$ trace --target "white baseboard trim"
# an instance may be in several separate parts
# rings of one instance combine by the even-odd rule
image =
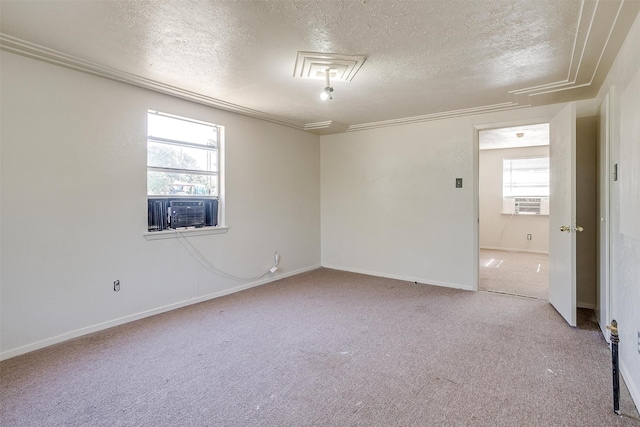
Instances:
[[[438,286],[472,291],[474,288],[470,285],[465,285],[443,282],[408,276],[398,275],[359,269],[346,268],[341,266],[337,266],[329,264],[322,264],[322,267],[325,268],[349,272],[379,277],[394,279],[422,284]]]
[[[591,303],[577,302],[576,305],[578,308],[582,308],[594,310],[595,308],[595,303]]]
[[[277,275],[217,292],[185,300],[164,306],[126,316],[75,330],[19,347],[5,351],[0,354],[0,361],[4,360],[75,338],[151,316],[220,297],[269,283],[282,279],[320,268],[320,264]]]
[[[510,252],[520,252],[529,253],[544,254],[548,255],[550,253],[547,251],[535,250],[519,248],[510,248],[496,247],[484,246],[480,246],[480,249],[492,250]]]
[[[620,372],[627,387],[634,403],[636,407],[636,409],[640,411],[640,390],[639,388],[640,384],[636,384],[633,379],[625,364],[620,359]]]

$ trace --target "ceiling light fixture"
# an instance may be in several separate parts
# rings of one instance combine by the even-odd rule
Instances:
[[[333,89],[330,84],[330,74],[331,70],[329,69],[325,69],[326,86],[320,94],[321,101],[322,100],[330,100],[332,99],[331,92],[333,92]]]

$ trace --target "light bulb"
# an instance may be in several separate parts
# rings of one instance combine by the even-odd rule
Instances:
[[[325,100],[332,99],[331,94],[331,93],[333,90],[333,88],[331,87],[325,87],[323,91],[321,92],[320,96],[321,100]]]

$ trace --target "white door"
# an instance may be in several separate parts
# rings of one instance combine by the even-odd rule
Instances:
[[[571,326],[576,326],[576,182],[576,156],[575,103],[570,103],[550,121],[550,192],[549,227],[549,301]]]
[[[610,244],[609,237],[610,233],[609,202],[610,170],[609,166],[610,158],[610,136],[609,132],[610,120],[610,95],[607,93],[600,107],[599,141],[598,152],[598,215],[599,219],[598,228],[598,286],[595,312],[602,332],[608,342],[608,332],[605,326],[609,324],[610,284],[610,275],[609,252]]]

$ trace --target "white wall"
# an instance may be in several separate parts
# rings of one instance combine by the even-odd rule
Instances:
[[[0,358],[8,357],[94,330],[255,284],[219,279],[198,266],[174,240],[146,241],[142,235],[146,228],[145,113],[150,108],[226,125],[227,133],[227,234],[191,239],[218,266],[237,274],[255,274],[270,266],[274,249],[282,254],[281,275],[316,267],[320,261],[320,237],[323,266],[472,289],[477,276],[474,192],[475,185],[474,126],[498,127],[550,119],[562,106],[546,106],[320,137],[320,155],[316,136],[2,52],[0,231],[1,235]],[[621,203],[619,186],[613,195],[613,316],[621,323],[621,370],[636,402],[640,406],[640,355],[637,350],[637,332],[640,328],[640,240],[620,230],[620,220],[640,217],[633,203]],[[613,126],[625,139],[614,139],[614,163],[622,163],[621,181],[640,172],[640,158],[620,158],[620,153],[637,152],[639,139],[633,137],[640,115],[636,91],[640,80],[640,18],[637,18],[597,99],[601,101],[611,85],[615,87]],[[112,281],[121,279],[122,291],[112,292]],[[464,178],[464,188],[455,189],[455,177]],[[633,190],[636,183],[625,181],[625,188]]]
[[[473,254],[478,246],[476,217],[477,213],[474,203],[475,173],[477,159],[474,155],[478,128],[498,127],[547,121],[561,109],[561,105],[549,106],[434,121],[321,137],[322,266],[421,282],[468,289],[477,287],[477,261]],[[455,189],[455,180],[463,177],[463,188]]]
[[[617,320],[620,328],[620,345],[619,350],[622,374],[637,406],[640,407],[640,351],[638,345],[640,326],[640,236],[636,235],[640,213],[637,191],[640,185],[640,75],[640,15],[635,21],[598,95],[598,101],[602,101],[607,93],[611,91],[611,106],[614,113],[611,121],[612,131],[612,155],[611,164],[620,164],[619,179],[613,184],[610,219],[613,230],[611,235],[612,265],[612,309],[611,318]],[[608,177],[599,177],[605,181]]]
[[[470,216],[472,195],[471,148],[472,129],[454,129],[447,121],[395,127],[321,137],[322,173],[322,266],[444,285],[469,288],[473,279],[468,268],[447,268],[446,264],[471,257],[474,249],[466,244],[473,232]],[[455,177],[464,178],[464,188],[455,189]]]
[[[216,266],[236,275],[255,276],[272,266],[274,250],[278,250],[282,260],[276,278],[320,266],[320,173],[318,136],[212,108],[3,52],[1,80],[1,331],[0,356],[6,358],[82,334],[261,283],[257,281],[237,281],[219,278],[195,263],[176,239],[148,241],[142,236],[146,229],[146,112],[151,109],[216,123],[226,126],[226,223],[230,228],[226,234],[191,237],[191,241]],[[113,280],[121,280],[121,292],[113,292]]]
[[[549,146],[535,146],[533,147],[518,147],[503,149],[480,150],[479,155],[479,202],[480,224],[479,235],[480,247],[496,249],[525,251],[549,253],[549,215],[512,215],[502,214],[503,202],[502,192],[503,178],[503,159],[507,158],[530,157],[549,157]],[[527,241],[527,234],[532,234],[532,239]]]

